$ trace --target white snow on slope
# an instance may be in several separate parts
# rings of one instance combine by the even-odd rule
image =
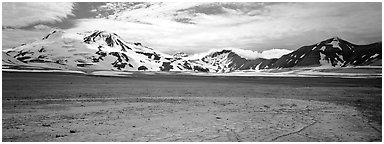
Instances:
[[[333,44],[332,45],[333,48],[337,48],[341,50],[343,49],[339,46],[339,42],[336,38],[329,44]]]
[[[321,53],[320,52],[320,57],[319,64],[320,62],[320,67],[324,67],[328,68],[329,67],[333,67],[330,62],[329,58],[327,58],[327,56]]]
[[[324,46],[323,46],[319,49],[322,51],[323,51],[327,48]]]
[[[95,37],[92,41],[87,43],[83,42],[84,35],[90,35],[93,33],[77,34],[69,34],[62,31],[54,31],[43,39],[30,44],[12,49],[3,50],[3,52],[8,52],[12,55],[18,55],[19,52],[27,53],[17,57],[24,57],[28,60],[37,59],[48,61],[44,63],[36,62],[28,62],[28,65],[41,67],[45,67],[61,69],[75,70],[79,69],[79,64],[94,69],[99,69],[110,70],[115,68],[112,65],[118,58],[108,53],[116,52],[120,54],[125,54],[129,60],[128,65],[122,70],[135,70],[144,63],[148,70],[159,71],[162,64],[162,62],[155,62],[158,61],[167,61],[162,56],[160,60],[152,59],[145,55],[137,53],[138,52],[156,54],[160,54],[149,48],[124,41],[117,36],[111,37],[115,41],[119,41],[133,50],[122,51],[122,47],[116,43],[112,46],[108,45],[105,40],[105,37],[112,34],[107,32],[103,32],[100,37]],[[94,62],[91,58],[100,56],[96,54],[99,50],[100,48],[106,55],[103,59],[98,62]],[[62,65],[53,63],[57,61],[63,62],[67,65]]]
[[[371,58],[377,58],[375,57],[379,56],[379,54],[375,54],[370,57]]]
[[[246,59],[251,59],[264,58],[269,59],[274,58],[278,58],[282,56],[283,55],[293,52],[292,50],[282,49],[274,49],[266,50],[261,52],[250,50],[246,50],[238,48],[223,48],[221,49],[211,49],[207,52],[195,54],[190,55],[192,56],[187,57],[187,59],[199,59],[207,55],[209,55],[215,52],[218,52],[224,50],[230,50],[242,57]]]
[[[331,43],[329,43],[333,45],[332,46],[333,48],[337,48],[341,50],[344,50],[340,47],[339,43],[340,45],[339,38],[338,37],[334,37]]]

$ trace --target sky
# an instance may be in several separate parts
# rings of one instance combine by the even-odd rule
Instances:
[[[220,49],[232,49],[248,58],[256,58],[260,57],[269,58],[278,57],[302,46],[314,44],[320,41],[336,36],[356,44],[366,44],[381,41],[382,37],[382,10],[381,3],[371,2],[367,3],[361,2],[345,3],[335,2],[302,2],[298,3],[256,2],[240,2],[236,3],[224,2],[211,2],[207,3],[197,2],[169,2],[143,3],[133,2],[122,3],[104,2],[90,3],[86,2],[76,3],[2,3],[3,49],[24,41],[35,39],[53,29],[62,29],[70,33],[82,32],[92,30],[107,30],[118,34],[127,41],[138,42],[168,54],[179,52],[184,52],[192,55]]]

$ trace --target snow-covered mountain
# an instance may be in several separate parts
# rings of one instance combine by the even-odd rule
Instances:
[[[255,71],[263,69],[289,68],[296,67],[323,67],[327,68],[332,67],[360,66],[371,65],[381,65],[382,57],[381,47],[382,48],[381,42],[367,45],[358,45],[350,43],[337,37],[335,37],[323,41],[316,44],[302,47],[277,59],[269,59],[259,58],[252,60],[250,60],[243,58],[231,50],[222,50],[207,55],[195,61],[195,62],[205,66],[214,72],[230,72],[238,70],[253,70]]]
[[[358,45],[350,43],[344,40],[337,37],[333,37],[335,38],[328,39],[313,45],[304,46],[288,54],[284,55],[271,65],[271,68],[282,68],[297,67],[310,66],[333,67],[357,66],[364,65],[381,65],[382,57],[381,53],[382,46],[381,42],[371,44],[367,45]]]
[[[39,69],[70,70],[88,72],[109,70],[116,71],[188,71],[215,72],[219,73],[245,70],[257,71],[263,69],[284,68],[310,66],[335,67],[340,67],[352,65],[381,65],[381,43],[376,43],[368,45],[355,45],[336,37],[309,46],[305,46],[298,49],[277,59],[269,59],[259,58],[251,60],[242,57],[231,50],[221,50],[193,59],[186,54],[181,52],[174,55],[165,54],[148,47],[138,42],[127,42],[115,33],[97,30],[92,32],[72,34],[61,31],[53,31],[40,40],[11,49],[3,50],[2,56],[3,64],[3,69]]]
[[[209,68],[211,72],[230,72],[238,70],[256,70],[268,68],[276,59],[270,59],[258,58],[253,60],[249,60],[240,56],[231,50],[223,50],[215,52],[214,52],[202,57],[202,58],[195,60],[194,61],[194,62],[204,66],[205,67]]]
[[[132,43],[124,41],[116,34],[103,31],[96,31],[91,33],[77,34],[67,34],[62,31],[53,31],[41,40],[25,45],[12,49],[4,50],[3,55],[9,56],[23,62],[25,65],[55,69],[82,70],[90,69],[97,70],[136,70],[141,66],[145,66],[150,70],[159,70],[159,66],[161,66],[161,61],[165,61],[164,56],[150,48],[143,46],[139,43]],[[6,62],[10,59],[3,59],[3,64],[11,64]]]
[[[154,49],[144,46],[138,42],[129,42],[125,41],[120,37],[117,34],[104,31],[98,31],[74,34],[69,34],[62,31],[53,31],[38,41],[11,49],[3,50],[3,68],[38,69],[76,70],[81,71],[109,70],[130,71],[146,70],[153,71],[161,71],[178,70],[182,71],[187,70],[194,70],[194,65],[185,60],[179,59],[177,60],[171,56],[154,50]]]

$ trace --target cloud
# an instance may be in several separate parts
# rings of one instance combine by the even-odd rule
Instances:
[[[73,3],[63,3],[41,2],[30,2],[32,3],[24,2],[3,2],[2,5],[2,27],[24,27],[33,24],[41,22],[47,22],[51,23],[60,21],[68,16],[72,14]]]
[[[78,32],[84,30],[103,29],[111,31],[120,35],[128,41],[138,41],[167,53],[173,53],[181,51],[189,53],[199,53],[204,52],[210,49],[218,49],[230,47],[255,51],[263,51],[271,49],[296,49],[302,46],[316,43],[334,36],[338,36],[349,41],[350,39],[352,43],[361,42],[356,44],[364,44],[381,40],[381,3],[141,3],[127,6],[120,6],[113,4],[109,4],[102,6],[108,13],[104,19],[84,19],[76,21],[76,27],[70,30]],[[112,8],[118,8],[111,12]]]
[[[203,3],[189,2],[176,2],[168,3],[164,2],[152,3],[125,3],[111,2],[99,7],[99,13],[100,13],[99,17],[103,17],[109,19],[128,21],[148,23],[158,23],[157,19],[158,20],[171,20],[178,17],[173,14],[177,14],[178,10],[187,8],[199,5]],[[110,15],[104,15],[108,13]],[[182,17],[185,18],[185,15]]]
[[[264,59],[280,58],[281,56],[292,52],[292,50],[282,49],[271,49],[260,52],[256,51],[248,50],[233,48],[231,50],[236,53],[240,56],[247,59],[266,58]]]
[[[269,49],[271,50],[266,50],[261,53],[262,57],[268,59],[275,58],[279,58],[284,55],[289,53],[293,52],[293,50],[281,49]]]
[[[45,28],[43,29],[26,30],[20,29],[3,29],[2,32],[2,50],[7,49],[19,46],[23,44],[30,43],[35,41],[40,40],[53,30],[54,29]]]
[[[50,30],[54,28],[51,27],[46,25],[41,24],[33,26],[34,29],[37,30]]]

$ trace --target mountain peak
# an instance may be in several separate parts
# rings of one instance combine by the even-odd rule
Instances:
[[[351,49],[352,45],[352,44],[345,40],[344,40],[337,36],[334,36],[334,37],[324,40],[316,44],[319,45],[332,45],[332,47],[336,48],[340,48],[338,49],[342,50],[342,47],[348,47],[346,48]]]
[[[126,70],[130,71],[147,69],[153,71],[187,71],[187,70],[207,72],[230,72],[238,70],[254,70],[280,68],[301,67],[306,66],[337,67],[360,65],[381,65],[381,44],[359,45],[352,44],[336,36],[322,41],[314,45],[304,46],[277,59],[263,59],[265,58],[249,59],[244,57],[259,53],[248,50],[244,50],[236,48],[212,49],[205,53],[189,57],[184,53],[176,53],[173,57],[154,50],[145,46],[138,42],[129,42],[125,41],[115,33],[110,32],[103,30],[97,30],[73,34],[58,30],[54,30],[46,36],[40,41],[7,50],[3,50],[3,62],[12,65],[24,65],[41,67],[43,62],[49,68],[77,70],[91,69],[114,70]]]
[[[320,42],[321,43],[326,42],[324,43],[329,43],[333,41],[338,42],[346,41],[337,36],[333,36],[335,37],[328,38]]]
[[[84,42],[85,42],[89,43],[90,41],[95,42],[101,39],[109,40],[111,38],[117,38],[121,39],[120,38],[117,34],[105,31],[106,30],[95,30],[91,35],[87,36],[84,38]],[[107,45],[111,45],[113,44],[109,44]]]
[[[46,40],[46,39],[54,37],[58,37],[62,35],[64,32],[65,31],[56,30],[54,30],[52,31],[44,37],[43,36],[42,40]]]
[[[339,41],[341,39],[337,36],[334,36],[333,39],[333,41]]]
[[[210,54],[211,57],[214,57],[218,55],[229,53],[233,52],[234,51],[230,50],[222,49],[224,50],[217,51]]]
[[[89,44],[91,42],[96,42],[100,43],[105,44],[110,47],[119,46],[121,47],[121,51],[127,51],[127,49],[131,49],[131,48],[127,46],[126,42],[119,36],[115,33],[113,33],[103,30],[95,30],[91,35],[87,36],[84,38],[84,42]]]

